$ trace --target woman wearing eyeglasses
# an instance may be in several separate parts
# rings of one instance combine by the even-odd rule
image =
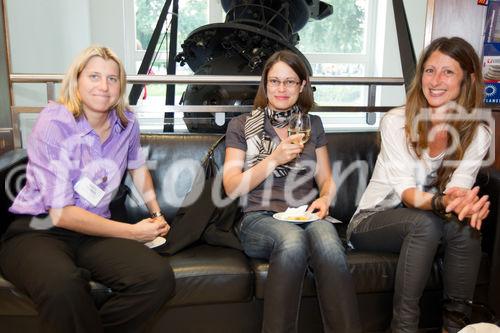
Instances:
[[[223,184],[230,197],[239,197],[245,214],[241,221],[236,225],[236,230],[246,254],[251,257],[270,260],[264,298],[263,332],[296,332],[303,280],[308,268],[313,272],[320,305],[322,319],[325,332],[360,332],[361,330],[354,288],[345,257],[344,248],[333,225],[323,219],[328,213],[329,206],[335,194],[335,187],[329,162],[323,126],[319,117],[311,115],[311,132],[309,140],[303,144],[303,134],[287,135],[288,123],[293,112],[307,113],[314,105],[313,95],[306,66],[297,55],[289,51],[279,51],[271,56],[266,62],[252,112],[235,118],[229,124],[226,135],[226,155],[224,167]],[[298,207],[306,204],[310,213],[315,212],[319,219],[301,224],[279,220],[272,217],[275,213],[284,211],[289,207]],[[293,164],[299,155],[302,169],[294,168]],[[318,185],[319,191],[315,189],[314,182]]]

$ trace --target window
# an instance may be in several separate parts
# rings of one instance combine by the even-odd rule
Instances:
[[[375,1],[363,0],[322,0],[333,6],[333,14],[321,20],[308,22],[304,28],[299,31],[300,41],[296,47],[304,54],[311,64],[314,76],[325,76],[360,77],[383,76],[380,59],[386,55],[379,51],[375,52],[375,44],[385,37],[385,24],[377,21],[377,12],[382,13],[385,22],[385,15],[391,11],[386,0]],[[177,52],[181,51],[180,45],[193,30],[206,24],[223,22],[225,15],[218,0],[181,0],[179,4],[179,30]],[[316,102],[321,106],[366,106],[368,98],[368,87],[363,86],[317,85],[315,95]],[[164,2],[163,0],[135,0],[136,10],[137,47],[136,58],[138,68]],[[373,125],[366,125],[365,113],[342,113],[320,113],[328,130],[377,129],[379,120]],[[149,85],[146,98],[140,101],[138,105],[164,105],[166,87],[162,85]],[[167,24],[162,34],[166,36],[151,72],[157,74],[166,74],[167,48],[169,29]],[[177,105],[186,85],[176,85],[176,103]],[[190,67],[177,65],[177,74],[191,74]],[[169,15],[166,22],[170,22],[171,16]]]
[[[367,46],[367,35],[368,15],[368,0],[322,0],[333,6],[333,14],[321,20],[309,22],[299,33],[300,41],[298,48],[308,59],[311,64],[314,76],[351,76],[356,77],[371,76],[368,70],[370,51]],[[316,102],[320,105],[366,105],[366,87],[360,86],[317,86],[315,96]]]
[[[135,0],[136,43],[135,54],[136,72],[138,71],[166,0]],[[177,43],[177,53],[182,50],[181,45],[190,33],[198,27],[208,24],[211,5],[204,0],[181,0],[179,4],[179,9]],[[152,75],[156,74],[161,75],[167,74],[168,53],[172,19],[173,14],[168,12],[161,34],[156,46],[155,53],[149,72]],[[165,105],[167,85],[162,84],[150,84],[144,89],[136,105],[145,107],[152,106]],[[163,132],[164,112],[158,112],[137,113],[143,130]],[[175,131],[186,131],[182,112],[175,112],[173,120]],[[185,84],[177,84],[175,88],[174,104],[178,105],[186,86]],[[176,75],[192,75],[189,66],[176,63]]]
[[[136,71],[138,70],[143,58],[163,7],[165,0],[135,0],[136,26]],[[177,43],[177,53],[182,50],[181,45],[190,33],[197,28],[209,23],[209,7],[206,0],[181,0],[179,4],[178,32]],[[172,13],[169,11],[160,37],[156,46],[156,54],[150,70],[150,74],[167,75],[168,50],[172,17]],[[138,102],[138,105],[165,105],[166,85],[148,85],[145,93]],[[189,75],[193,73],[188,66],[180,66],[177,62],[176,67],[176,74],[185,75]],[[176,94],[175,103],[177,105],[187,85],[176,85]]]
[[[321,20],[309,22],[299,33],[300,41],[298,48],[310,62],[314,76],[365,77],[373,76],[373,62],[375,58],[373,52],[373,35],[376,31],[375,12],[376,8],[371,0],[322,0],[333,6],[333,14]],[[317,85],[315,93],[315,102],[321,106],[366,106],[368,97],[368,87],[364,86],[343,85]],[[378,128],[378,121],[371,125],[366,125],[366,117],[364,113],[350,112],[330,113],[317,113],[322,117],[324,125],[327,130],[343,131],[348,130],[362,130]]]

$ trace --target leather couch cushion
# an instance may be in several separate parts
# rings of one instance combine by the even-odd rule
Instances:
[[[209,147],[220,138],[221,134],[141,134],[141,140],[152,175],[158,200],[161,207],[168,219],[172,219],[177,211],[180,204],[191,187],[194,174],[190,174],[189,163],[183,164],[179,161],[201,162]],[[337,196],[332,204],[331,215],[345,223],[348,222],[370,178],[378,153],[377,132],[359,132],[357,133],[327,133],[328,146],[330,161],[333,168],[333,175],[337,185]],[[127,213],[130,221],[136,221],[148,215],[143,205],[139,205],[132,200],[127,199],[126,204]],[[219,168],[223,165],[225,149],[225,145],[223,141],[214,152],[214,159]],[[125,182],[132,187],[129,179]]]
[[[0,316],[27,316],[36,315],[37,312],[33,303],[29,298],[14,287],[11,283],[0,276]],[[97,306],[103,303],[111,294],[111,290],[107,287],[97,282],[91,281],[90,284],[91,291]]]
[[[247,258],[241,251],[227,248],[204,245],[199,245],[182,251],[171,257],[170,262],[173,268],[176,279],[175,295],[167,304],[171,306],[217,303],[242,302],[251,300],[253,296],[253,275],[250,270]]]
[[[379,253],[356,251],[351,251],[347,256],[348,264],[355,283],[356,293],[360,294],[365,293],[393,292],[394,279],[398,257],[396,254],[384,253]],[[265,283],[269,266],[267,261],[256,259],[252,259],[250,264],[255,273],[255,291],[256,297],[262,299],[264,296]],[[304,282],[303,289],[303,296],[310,296],[312,297],[316,295],[313,273],[308,269]],[[427,284],[426,289],[440,289],[440,278],[438,272],[438,267],[435,263],[432,272]]]
[[[187,305],[241,302],[246,302],[251,300],[253,296],[253,275],[249,269],[248,260],[242,252],[237,250],[206,245],[200,245],[185,250],[169,258],[176,278],[175,296],[168,302],[168,306],[183,306]],[[0,276],[0,315],[35,315],[36,311],[30,299],[16,289],[11,283]],[[97,305],[102,304],[111,294],[111,290],[104,285],[91,281],[90,286]]]

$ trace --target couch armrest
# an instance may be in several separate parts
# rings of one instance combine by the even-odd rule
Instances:
[[[0,172],[2,173],[17,166],[27,162],[27,151],[24,149],[15,149],[6,152],[0,155]]]
[[[488,168],[480,171],[477,179],[477,183],[481,188],[481,193],[489,195],[490,205],[490,214],[483,223],[482,231],[483,237],[483,250],[489,254],[491,261],[489,296],[490,305],[496,313],[500,313],[500,284],[497,282],[500,281],[500,194],[500,171],[492,168]]]
[[[15,149],[0,155],[0,213],[2,217],[0,224],[0,235],[3,233],[13,219],[13,215],[8,212],[8,209],[12,203],[13,199],[24,184],[27,159],[27,152],[23,149]]]

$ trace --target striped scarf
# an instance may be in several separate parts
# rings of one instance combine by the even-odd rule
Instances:
[[[245,139],[247,144],[247,148],[245,160],[245,168],[248,169],[252,167],[270,155],[276,148],[278,144],[272,140],[270,136],[265,133],[264,126],[265,117],[268,117],[274,127],[282,128],[287,126],[290,115],[294,112],[298,111],[298,107],[294,106],[290,110],[281,112],[275,112],[267,107],[263,110],[259,108],[252,111],[251,116],[248,117],[245,124]],[[273,172],[274,176],[279,178],[287,175],[290,169],[289,165],[284,164],[276,167]]]

